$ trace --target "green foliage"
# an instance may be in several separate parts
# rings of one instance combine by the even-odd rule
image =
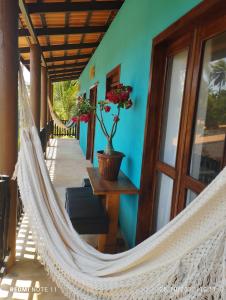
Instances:
[[[219,94],[209,93],[208,100],[208,106],[206,118],[206,124],[205,124],[208,129],[211,129],[216,128],[220,125],[226,125],[226,92],[225,90],[221,90],[221,92]]]
[[[226,64],[225,60],[221,59],[211,64],[211,69],[209,83],[208,104],[206,114],[205,125],[207,129],[215,129],[222,125],[226,125],[226,91],[225,87],[226,83]],[[202,109],[205,112],[205,101],[203,98]]]
[[[79,90],[79,85],[77,80],[73,80],[71,81],[64,81],[55,83],[53,89],[53,106],[54,110],[59,117],[59,118],[63,120],[67,120],[71,118],[73,116],[73,112],[72,112],[75,105],[75,100]]]
[[[211,65],[210,82],[213,86],[218,87],[220,93],[223,87],[226,83],[226,61],[222,59],[216,62]]]
[[[89,114],[96,109],[95,108],[95,107],[91,105],[90,100],[84,98],[80,96],[78,96],[75,103],[77,104],[75,105],[74,105],[71,111],[74,117],[75,116],[80,116],[85,114]]]

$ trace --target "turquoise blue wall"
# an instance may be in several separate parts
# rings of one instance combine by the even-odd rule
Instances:
[[[171,24],[200,2],[200,0],[126,0],[118,14],[109,29],[80,78],[82,93],[86,92],[89,98],[89,88],[98,81],[98,100],[105,99],[106,74],[119,64],[121,64],[121,74],[120,81],[125,84],[133,87],[132,99],[134,102],[134,107],[127,111],[122,111],[121,118],[116,135],[114,139],[114,148],[119,151],[125,153],[126,157],[122,164],[122,169],[137,187],[139,187],[141,170],[144,133],[149,77],[151,50],[152,39]],[[134,196],[123,196],[121,200],[120,209],[120,227],[131,248],[135,243],[138,201],[138,197]],[[97,122],[96,128],[95,145],[95,151],[105,148],[105,139]],[[87,130],[87,125],[82,123],[80,141],[81,147],[84,153],[86,152]],[[96,74],[93,80],[89,80],[89,70],[91,65],[95,65],[95,70]],[[106,120],[108,125],[112,118],[108,116]],[[97,160],[95,155],[94,165],[97,166]]]

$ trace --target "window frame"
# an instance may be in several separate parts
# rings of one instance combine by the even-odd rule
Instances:
[[[116,67],[109,72],[107,73],[106,78],[106,96],[108,92],[118,84],[120,83],[120,81],[121,65],[117,65]],[[113,78],[116,77],[119,79],[116,82],[112,83],[111,82],[112,78]]]

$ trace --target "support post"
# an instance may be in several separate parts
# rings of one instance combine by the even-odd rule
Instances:
[[[40,125],[41,129],[46,127],[47,121],[47,76],[46,67],[42,66],[41,69],[41,120]]]
[[[0,174],[5,174],[11,177],[13,173],[17,159],[18,148],[18,69],[19,65],[18,44],[18,1],[12,0],[1,0],[0,3],[0,80],[0,92],[1,90],[0,104]],[[8,267],[13,265],[15,260],[16,244],[16,229],[17,195],[17,185],[15,181],[10,181],[10,210],[9,223],[8,246],[10,250],[10,256],[8,262]]]
[[[41,107],[40,103],[41,89],[41,55],[40,50],[37,44],[32,44],[30,50],[30,82],[31,88],[30,92],[31,106],[32,111],[36,127],[37,127],[39,133],[40,129],[40,111]]]
[[[53,105],[53,85],[50,78],[49,77],[48,84],[48,96],[51,104]],[[50,111],[49,113],[49,120],[53,119],[51,118]]]
[[[51,119],[50,117],[50,113],[48,103],[48,99],[50,99],[50,79],[48,76],[47,81],[47,122],[49,123]]]

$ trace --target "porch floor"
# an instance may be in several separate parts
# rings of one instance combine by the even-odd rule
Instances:
[[[16,263],[9,272],[2,280],[0,288],[0,299],[45,300],[63,300],[68,298],[63,296],[58,288],[50,279],[39,261],[39,257],[37,255],[34,243],[32,239],[32,234],[29,229],[27,216],[25,216],[21,222],[18,232],[17,243]],[[82,178],[87,177],[86,168],[87,167],[92,165],[84,159],[78,141],[71,139],[52,139],[47,150],[47,165],[53,182],[57,192],[64,202],[65,196],[65,188],[70,187],[81,186]],[[95,246],[96,242],[96,236],[84,236],[85,239]]]

